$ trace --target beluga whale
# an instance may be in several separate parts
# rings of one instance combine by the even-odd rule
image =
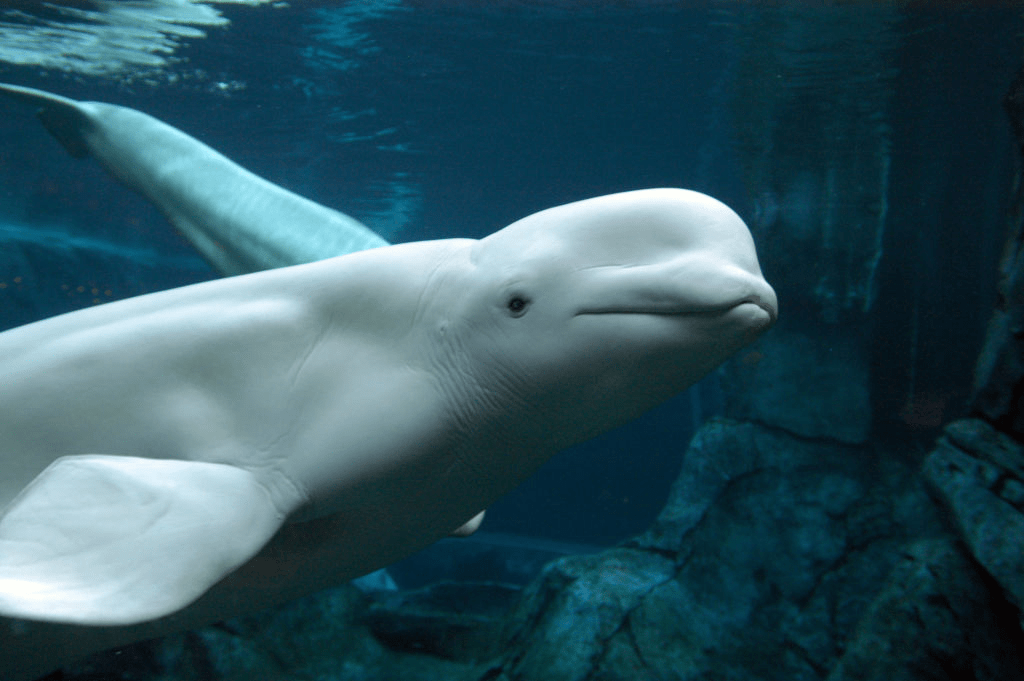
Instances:
[[[577,201],[534,213],[482,239],[443,239],[375,247],[267,270],[262,265],[314,248],[240,245],[265,223],[227,190],[264,200],[262,213],[283,214],[292,197],[220,157],[196,152],[184,134],[160,123],[151,139],[109,117],[93,120],[90,107],[42,93],[43,105],[85,110],[49,122],[66,146],[102,155],[114,174],[163,205],[166,214],[207,237],[197,239],[230,270],[258,271],[90,307],[0,333],[0,633],[3,678],[30,678],[80,654],[260,609],[371,572],[451,534],[472,532],[486,508],[562,449],[619,426],[685,389],[773,325],[777,317],[777,296],[762,275],[751,234],[737,213],[705,194],[678,188],[641,189]],[[204,170],[202,188],[155,170],[169,158],[152,150],[166,136]],[[300,224],[334,212],[309,203],[287,223],[316,234],[320,226]]]
[[[387,241],[351,216],[315,203],[251,173],[203,143],[152,116],[127,107],[99,102],[81,102],[37,89],[0,83],[0,95],[36,107],[39,121],[74,158],[94,157],[112,176],[149,199],[220,274],[227,276],[310,262],[355,251],[387,245]]]

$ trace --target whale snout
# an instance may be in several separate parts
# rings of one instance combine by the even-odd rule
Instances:
[[[696,273],[686,270],[672,279],[680,299],[690,304],[696,312],[725,313],[730,316],[741,316],[751,326],[760,331],[767,329],[778,320],[778,302],[776,293],[756,268],[750,269],[733,265],[710,268]]]
[[[738,328],[740,335],[749,342],[772,327],[778,319],[778,301],[775,291],[759,274],[744,272],[740,279],[740,283],[734,293],[734,300],[722,317],[734,328]]]

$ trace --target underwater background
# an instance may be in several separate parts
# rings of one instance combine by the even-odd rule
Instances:
[[[308,659],[270,671],[222,672],[209,651],[203,678],[567,678],[842,678],[837,665],[872,601],[914,540],[965,529],[920,484],[917,473],[944,426],[970,413],[975,367],[999,298],[999,265],[1011,221],[1018,150],[1002,103],[1021,64],[1024,11],[1014,3],[892,2],[571,2],[567,1],[137,2],[83,1],[52,3],[0,2],[0,80],[74,98],[128,105],[184,130],[267,180],[361,220],[391,242],[486,235],[537,210],[588,197],[644,187],[677,186],[706,192],[733,207],[752,228],[765,277],[778,291],[781,321],[768,335],[693,388],[626,426],[554,457],[537,475],[490,509],[474,549],[440,546],[389,571],[400,590],[452,579],[527,585],[517,614],[496,615],[498,649],[430,649],[448,664],[438,673],[404,657],[387,671],[295,671]],[[752,636],[739,653],[711,655],[713,635],[674,632],[692,667],[653,655],[632,675],[615,666],[618,628],[595,624],[586,670],[551,667],[524,632],[553,601],[552,569],[564,584],[584,582],[585,568],[547,568],[548,582],[531,583],[548,557],[586,555],[617,545],[673,557],[675,568],[638,566],[616,553],[614,569],[634,574],[645,594],[679,576],[685,563],[665,509],[712,518],[706,542],[730,546],[725,563],[748,551],[745,536],[765,509],[739,512],[741,492],[719,517],[693,499],[681,501],[673,485],[727,427],[764,429],[740,438],[793,438],[758,450],[799,452],[794,469],[771,459],[743,473],[765,470],[796,511],[776,521],[795,537],[787,547],[815,587],[773,581],[773,548],[749,548],[769,565],[749,568],[755,584],[696,580],[693,592],[729,591],[730,610],[701,615],[725,632],[730,621],[784,630],[782,642]],[[0,101],[0,330],[82,307],[213,278],[215,274],[152,206],[108,177],[94,161],[71,159],[23,105]],[[1011,652],[1020,641],[1020,602],[1011,596],[972,596],[1008,643],[972,657],[950,651],[936,668],[954,678],[1024,678]],[[809,503],[786,470],[805,470],[814,461],[830,462],[814,498],[849,498],[821,516],[841,519],[844,533],[799,514]],[[806,614],[819,586],[858,561],[875,566],[829,597],[830,643],[809,643],[821,621]],[[192,678],[149,656],[144,672],[112,665],[65,678]],[[750,603],[799,603],[789,614],[736,605],[732,598],[749,587],[759,593]],[[414,627],[393,638],[404,656],[424,655]],[[897,665],[876,678],[930,678],[915,664]],[[1023,535],[1002,535],[1018,580]],[[358,620],[387,645],[387,616]],[[642,624],[633,622],[632,648],[646,652]],[[571,598],[602,600],[605,585]],[[568,612],[586,623],[591,611],[577,603]],[[245,626],[231,628],[234,636],[256,638]],[[867,558],[850,552],[878,541]],[[1024,475],[1013,464],[1000,482]],[[617,600],[627,613],[642,602]]]

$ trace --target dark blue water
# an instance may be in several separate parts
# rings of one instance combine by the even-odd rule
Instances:
[[[731,204],[755,230],[766,276],[779,290],[783,317],[794,327],[819,338],[860,335],[872,361],[873,408],[877,435],[928,440],[938,423],[962,410],[978,345],[994,296],[994,276],[1012,167],[1011,145],[999,102],[1020,59],[1020,12],[1009,6],[956,11],[917,3],[900,10],[821,10],[781,3],[759,9],[736,3],[377,3],[295,3],[289,7],[222,7],[231,24],[181,46],[172,63],[160,69],[99,77],[0,62],[0,79],[73,97],[119,103],[150,113],[190,133],[271,181],[359,218],[393,241],[484,235],[534,211],[585,197],[641,187],[680,186],[705,191]],[[152,207],[109,179],[93,162],[69,159],[24,108],[0,102],[0,327],[5,328],[92,304],[214,277]],[[487,529],[588,543],[612,543],[645,528],[660,509],[696,424],[722,407],[717,375],[704,383],[623,429],[561,455],[488,514]]]

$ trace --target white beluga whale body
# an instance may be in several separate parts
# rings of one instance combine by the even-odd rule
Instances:
[[[198,284],[85,309],[0,333],[0,616],[28,620],[35,637],[7,633],[3,644],[13,678],[19,668],[41,673],[55,663],[54,640],[70,656],[265,607],[370,572],[460,529],[471,531],[485,508],[561,449],[621,424],[689,386],[775,322],[776,296],[761,274],[751,236],[739,216],[704,194],[678,189],[651,189],[600,197],[541,211],[480,240],[452,239],[387,246],[306,264]],[[176,210],[201,216],[217,198],[205,192],[192,202],[187,191],[174,199]],[[228,167],[226,185],[237,179],[238,166]]]

